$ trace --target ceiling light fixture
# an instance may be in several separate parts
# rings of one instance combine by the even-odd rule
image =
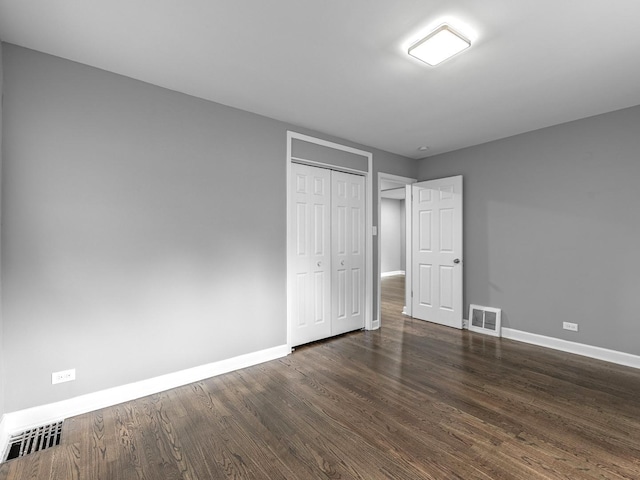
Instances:
[[[428,35],[411,46],[408,50],[408,54],[432,66],[434,66],[470,47],[470,41],[446,24],[442,24]]]

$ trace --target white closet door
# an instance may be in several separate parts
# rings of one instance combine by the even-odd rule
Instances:
[[[364,327],[365,267],[365,182],[364,177],[356,175],[333,171],[332,176],[332,323],[331,334],[336,335]]]
[[[292,347],[330,336],[332,332],[331,322],[331,172],[325,169],[292,163],[291,178],[291,198],[293,226],[290,232],[290,241],[295,253],[292,260],[293,276],[292,329],[291,333]]]

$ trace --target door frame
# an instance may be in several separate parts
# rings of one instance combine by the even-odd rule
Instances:
[[[382,197],[381,194],[382,190],[381,185],[381,180],[388,180],[399,184],[410,185],[417,182],[416,178],[405,177],[387,173],[378,172],[377,195],[377,203],[378,207],[377,224],[377,238],[378,264],[377,287],[376,319],[374,321],[374,328],[379,328],[381,325],[381,252],[381,202]],[[406,287],[406,281],[408,272],[410,272],[409,259],[410,261],[409,252],[406,251],[405,266],[405,289]],[[405,225],[405,236],[409,230],[409,226]],[[405,198],[405,212],[408,204]],[[402,313],[406,313],[406,306]]]
[[[373,153],[344,145],[288,130],[287,134],[286,157],[286,233],[287,277],[287,345],[290,351],[292,350],[291,329],[292,323],[293,279],[291,256],[293,247],[289,241],[293,222],[291,216],[291,197],[289,189],[291,178],[291,165],[294,161],[314,166],[358,174],[365,177],[365,310],[365,330],[374,330],[372,315],[373,299],[373,258],[372,251],[373,243],[372,239],[373,225],[372,221],[373,203],[372,177],[373,167]],[[332,164],[320,162],[316,160],[292,157],[292,144],[295,139],[302,141],[358,155],[367,158],[367,171],[351,169]]]

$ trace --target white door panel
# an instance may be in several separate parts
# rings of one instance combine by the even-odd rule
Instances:
[[[410,188],[412,192],[411,279],[412,286],[411,313],[414,317],[458,328],[462,328],[462,216],[462,176],[448,178],[412,184]]]
[[[364,248],[364,223],[365,217],[364,180],[362,176],[332,171],[332,189],[334,193],[332,197],[332,261],[333,265],[332,294],[333,299],[332,336],[364,327],[364,292],[365,286],[364,267],[365,263]]]
[[[292,345],[298,345],[326,337],[331,334],[331,239],[330,235],[331,197],[330,172],[320,168],[303,165],[292,164],[292,180],[291,185],[292,205],[295,210],[293,214],[292,243],[296,246],[295,257],[292,262],[296,280],[293,287],[292,318]]]

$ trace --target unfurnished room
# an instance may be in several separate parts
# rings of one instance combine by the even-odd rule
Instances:
[[[634,0],[412,1],[224,0],[0,1],[0,480],[418,479],[422,480],[640,479],[640,119],[640,3]]]

